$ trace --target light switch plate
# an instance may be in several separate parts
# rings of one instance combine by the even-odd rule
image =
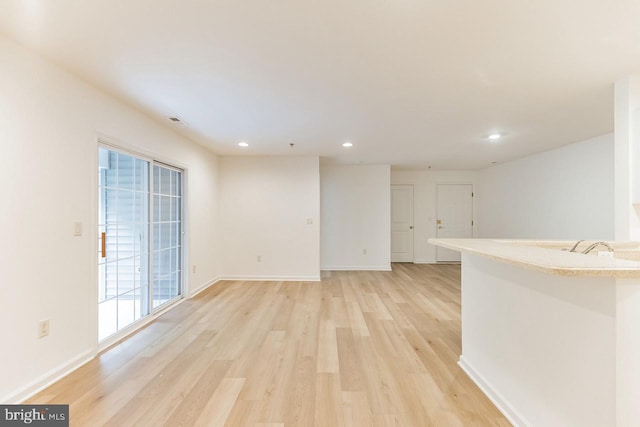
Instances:
[[[50,327],[48,318],[44,320],[40,321],[38,325],[38,334],[39,338],[42,338],[49,335],[49,329]]]

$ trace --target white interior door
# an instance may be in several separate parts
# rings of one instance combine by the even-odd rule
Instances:
[[[391,262],[413,262],[414,258],[413,254],[414,248],[413,205],[413,185],[391,185]]]
[[[471,184],[439,184],[437,187],[437,218],[436,225],[438,238],[473,238],[473,189]],[[460,261],[460,253],[445,248],[437,247],[437,262],[451,262]]]

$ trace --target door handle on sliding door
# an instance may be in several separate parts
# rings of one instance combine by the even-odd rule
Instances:
[[[102,232],[101,235],[101,256],[102,258],[106,258],[106,232]]]

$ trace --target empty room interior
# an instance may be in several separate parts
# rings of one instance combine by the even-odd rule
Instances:
[[[1,0],[0,5],[0,138],[4,163],[1,173],[3,243],[0,324],[0,405],[69,405],[69,425],[156,426],[640,426],[640,125],[640,1],[479,2],[411,1],[141,1]]]

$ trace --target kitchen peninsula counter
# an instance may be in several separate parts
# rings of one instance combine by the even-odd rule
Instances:
[[[640,283],[640,245],[636,242],[608,242],[614,253],[596,253],[608,249],[603,245],[587,255],[580,253],[594,241],[582,242],[575,253],[567,252],[577,242],[559,241],[465,239],[430,239],[429,243],[461,252],[462,353],[459,359],[459,365],[515,426],[640,426]]]
[[[570,252],[561,250],[572,248],[576,241],[480,239],[430,239],[429,243],[446,248],[466,253],[478,255],[514,265],[524,268],[538,270],[548,274],[567,276],[607,277],[640,277],[640,242],[607,242],[614,250],[612,258],[597,255],[597,252],[603,252],[604,247],[597,248],[588,254],[579,253],[594,241],[586,241],[579,245],[577,252]],[[625,258],[615,258],[621,255]]]

